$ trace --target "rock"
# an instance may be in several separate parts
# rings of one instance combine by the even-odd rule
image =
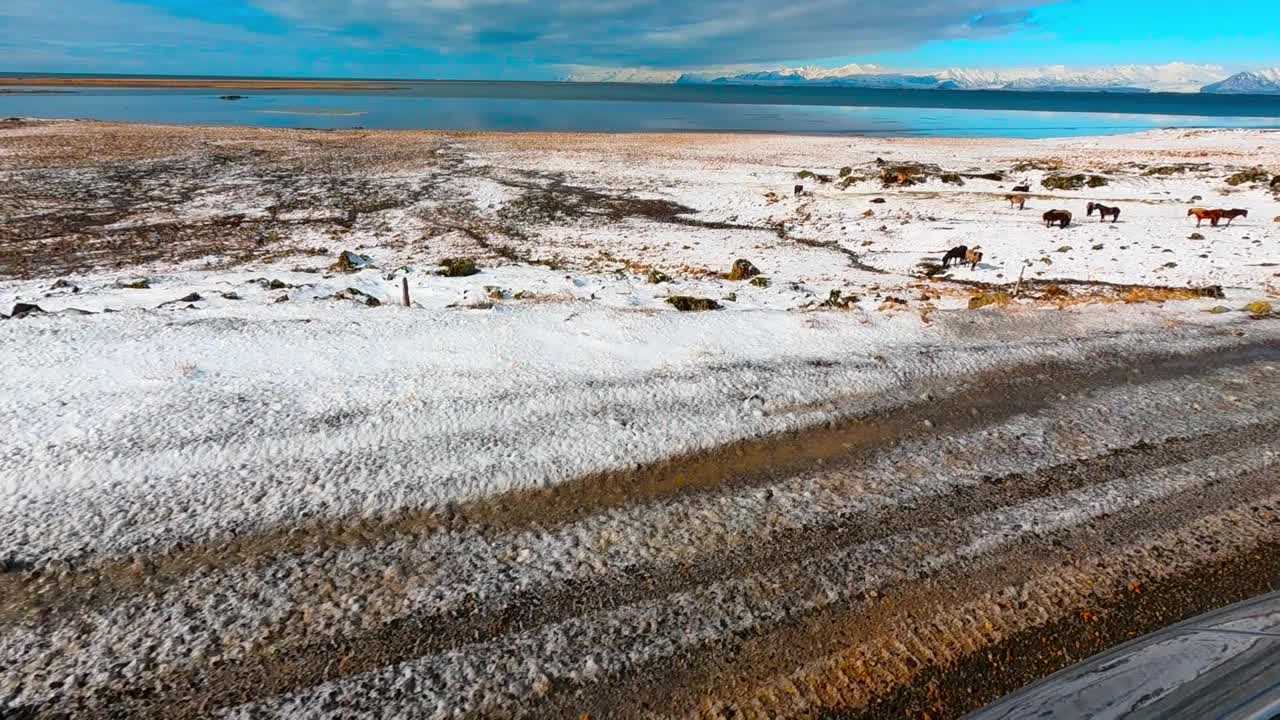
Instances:
[[[647,282],[650,284],[658,284],[671,282],[671,277],[662,271],[655,269],[651,269],[647,276]]]
[[[1221,314],[1225,313],[1230,312],[1230,309],[1222,305],[1218,305],[1213,307],[1209,308],[1203,310],[1203,312],[1214,314]]]
[[[115,287],[123,289],[150,289],[150,279],[143,277],[138,278],[124,279],[119,280],[115,283]]]
[[[345,250],[339,255],[338,259],[329,269],[336,272],[354,272],[372,265],[372,260],[368,257],[349,250]]]
[[[1273,222],[1278,223],[1280,223],[1280,216],[1275,216],[1277,217],[1273,218]]]
[[[750,284],[756,287],[762,288],[766,288],[770,287],[771,283],[770,279],[767,277],[758,275],[758,276],[751,278]]]
[[[1264,301],[1255,301],[1245,305],[1244,310],[1250,313],[1255,317],[1265,317],[1270,316],[1273,312],[1273,307],[1270,302]],[[17,315],[15,308],[15,318]]]
[[[486,285],[484,289],[490,299],[497,300],[503,300],[506,294],[504,290],[497,286],[492,286]]]
[[[1108,185],[1108,180],[1102,176],[1096,175],[1090,175],[1086,183],[1088,187],[1093,188],[1102,187]]]
[[[370,307],[377,307],[382,304],[380,300],[356,288],[350,288],[340,291],[333,296],[335,299],[352,300],[359,302]]]
[[[80,293],[80,288],[66,279],[58,279],[50,288],[50,290],[68,289],[73,293]]]
[[[1231,186],[1236,186],[1248,183],[1260,183],[1267,182],[1271,174],[1261,168],[1256,167],[1238,172],[1228,177],[1225,182]]]
[[[731,269],[726,278],[733,281],[747,280],[754,277],[760,275],[760,271],[749,261],[745,259],[736,259]]]
[[[457,258],[444,258],[437,263],[443,267],[439,274],[446,277],[464,277],[474,275],[478,273],[479,269],[473,259],[464,257]]]
[[[20,302],[14,304],[9,319],[21,319],[33,314],[45,314],[45,311],[37,305],[29,303],[24,303]]]
[[[1072,251],[1072,247],[1067,245],[1059,247],[1055,252],[1062,253],[1066,253]]]
[[[873,204],[882,204],[886,202],[886,199],[882,197],[871,198],[870,202]]]
[[[203,298],[199,293],[193,292],[176,301],[177,302],[200,302]]]
[[[1217,299],[1225,299],[1225,295],[1222,286],[1218,285],[1211,285],[1199,289],[1198,292],[1201,297]]]
[[[799,179],[811,179],[823,184],[831,183],[833,179],[828,175],[819,174],[808,170],[802,170],[795,175]]]
[[[241,296],[234,292],[225,292],[221,293],[221,298],[228,300],[240,300]]]
[[[682,312],[694,312],[716,310],[721,308],[720,304],[713,299],[689,296],[671,296],[666,299],[666,302]]]
[[[1176,268],[1178,263],[1174,262],[1169,262],[1164,264],[1162,267],[1165,268]]]
[[[92,315],[97,313],[78,308],[72,308],[68,307],[55,313],[60,315],[81,316]]]
[[[276,298],[273,302],[277,304],[287,302],[290,300],[287,294]]]
[[[1103,250],[1104,248],[1104,244],[1099,243],[1101,244],[1096,244],[1091,247],[1091,249],[1096,251],[1099,250]]]
[[[844,166],[839,169],[838,174],[838,178],[845,178],[852,174],[852,168],[848,166]]]
[[[1204,240],[1205,238],[1203,235],[1197,232],[1198,233],[1191,233],[1188,237],[1189,240]]]
[[[1190,202],[1197,202],[1203,200],[1202,196],[1198,195],[1195,195],[1190,198]]]
[[[223,95],[218,97],[220,100],[229,101],[236,101],[240,100],[247,99],[246,96],[240,95]]]
[[[963,186],[965,183],[961,176],[955,173],[945,173],[940,175],[940,179],[943,183],[955,185],[959,186]]]
[[[736,292],[731,292],[724,296],[723,300],[730,302],[737,302],[737,296]]]

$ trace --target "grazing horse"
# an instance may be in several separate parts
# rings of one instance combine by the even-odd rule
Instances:
[[[1234,209],[1221,211],[1221,217],[1226,218],[1228,227],[1231,223],[1231,221],[1237,217],[1248,217],[1248,210],[1236,208]]]
[[[804,192],[804,186],[799,184],[794,186],[794,196],[801,196]]]
[[[1021,185],[1017,185],[1012,188],[1013,192],[1030,192],[1030,184],[1023,184]]]
[[[1064,210],[1054,209],[1046,212],[1042,216],[1046,227],[1051,227],[1055,224],[1059,224],[1061,228],[1066,228],[1070,223],[1073,215],[1068,211]]]
[[[1218,225],[1223,213],[1223,210],[1210,209],[1195,207],[1188,210],[1187,215],[1197,217],[1197,227],[1200,227],[1202,222],[1207,219],[1210,220],[1212,226],[1216,227]]]
[[[1006,195],[1005,199],[1009,201],[1011,207],[1016,207],[1021,210],[1025,208],[1026,199],[1027,199],[1025,195]]]
[[[949,268],[953,261],[958,264],[969,264],[973,270],[976,266],[983,256],[976,246],[972,249],[962,245],[952,248],[944,255],[942,265],[944,269]]]
[[[1117,221],[1120,214],[1120,208],[1107,206],[1099,203],[1089,202],[1087,205],[1087,216],[1091,216],[1096,209],[1100,217],[1100,222],[1103,222],[1109,216],[1112,218],[1111,223]]]

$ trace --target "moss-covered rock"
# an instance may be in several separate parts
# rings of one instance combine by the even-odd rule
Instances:
[[[651,269],[647,275],[647,282],[650,284],[658,284],[671,282],[672,278],[662,271],[655,269]]]
[[[689,296],[671,296],[666,299],[666,302],[682,312],[693,312],[719,310],[722,306],[715,300],[708,298]]]
[[[439,264],[442,268],[439,274],[448,277],[462,277],[474,275],[478,273],[479,269],[474,260],[470,258],[462,257],[457,258],[445,258],[439,261]]]
[[[1083,188],[1090,178],[1084,174],[1065,175],[1053,173],[1042,179],[1041,184],[1044,188],[1052,190],[1077,190]]]
[[[1097,175],[1090,175],[1086,181],[1086,185],[1091,188],[1096,188],[1106,186],[1110,183],[1105,177]]]
[[[1235,173],[1226,179],[1227,184],[1233,186],[1238,186],[1244,184],[1249,184],[1264,183],[1268,181],[1271,174],[1259,167],[1256,167]]]
[[[1192,232],[1188,237],[1188,239],[1197,241],[1205,239],[1205,236],[1197,232]]]
[[[735,281],[746,280],[760,275],[760,270],[749,261],[745,259],[736,259],[726,277],[730,280]]]
[[[753,286],[761,288],[768,288],[771,284],[771,280],[767,277],[758,275],[758,276],[752,278],[750,282]]]
[[[116,288],[129,289],[150,289],[150,279],[143,277],[118,280],[115,284]]]
[[[840,168],[838,172],[838,177],[845,178],[851,175],[853,170],[851,166],[845,166]]]
[[[1266,301],[1255,301],[1245,305],[1244,310],[1256,317],[1266,317],[1273,314],[1273,307],[1271,303]]]
[[[963,179],[959,174],[953,173],[945,173],[940,176],[940,180],[944,183],[960,186],[966,185]]]

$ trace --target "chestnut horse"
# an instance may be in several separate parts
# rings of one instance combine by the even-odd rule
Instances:
[[[1111,223],[1117,221],[1120,214],[1120,208],[1107,206],[1100,203],[1090,202],[1087,205],[1087,216],[1091,216],[1094,211],[1098,211],[1100,218],[1100,222],[1104,222],[1109,215],[1112,218]]]
[[[1197,227],[1200,227],[1202,222],[1207,219],[1210,220],[1212,226],[1216,227],[1223,215],[1223,210],[1200,208],[1196,208],[1190,208],[1187,213],[1187,216],[1195,216],[1197,219]]]
[[[1024,209],[1026,200],[1027,199],[1025,195],[1006,195],[1005,197],[1009,202],[1011,207],[1017,207],[1020,209]]]

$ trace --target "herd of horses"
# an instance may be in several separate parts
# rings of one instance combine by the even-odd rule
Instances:
[[[1197,217],[1197,228],[1207,219],[1216,228],[1223,219],[1229,227],[1234,219],[1248,216],[1248,210],[1239,208],[1227,209],[1211,209],[1196,207],[1188,210],[1187,215]],[[1120,208],[1089,201],[1086,207],[1086,215],[1091,216],[1097,211],[1100,222],[1116,222],[1120,215]],[[1064,228],[1070,224],[1073,216],[1069,210],[1052,209],[1043,213],[1042,217],[1046,227],[1058,226]],[[1004,196],[1012,208],[1025,209],[1027,199],[1026,195],[1013,194]]]
[[[1187,215],[1197,217],[1197,227],[1205,220],[1209,220],[1214,227],[1218,226],[1220,221],[1226,219],[1228,227],[1235,218],[1248,216],[1248,211],[1244,209],[1209,209],[1196,207],[1188,210]],[[954,264],[967,264],[974,270],[983,257],[977,247],[971,248],[962,245],[951,248],[944,256],[942,264],[943,270]],[[1086,206],[1086,216],[1092,216],[1096,211],[1100,222],[1116,222],[1119,218],[1121,211],[1119,207],[1108,206],[1097,202],[1088,202]],[[1058,226],[1065,229],[1071,222],[1073,217],[1071,211],[1060,209],[1052,209],[1043,213],[1042,217],[1046,227]],[[1028,195],[1013,194],[1004,196],[1011,206],[1024,210]],[[1014,190],[1019,190],[1026,186],[1020,186]]]

